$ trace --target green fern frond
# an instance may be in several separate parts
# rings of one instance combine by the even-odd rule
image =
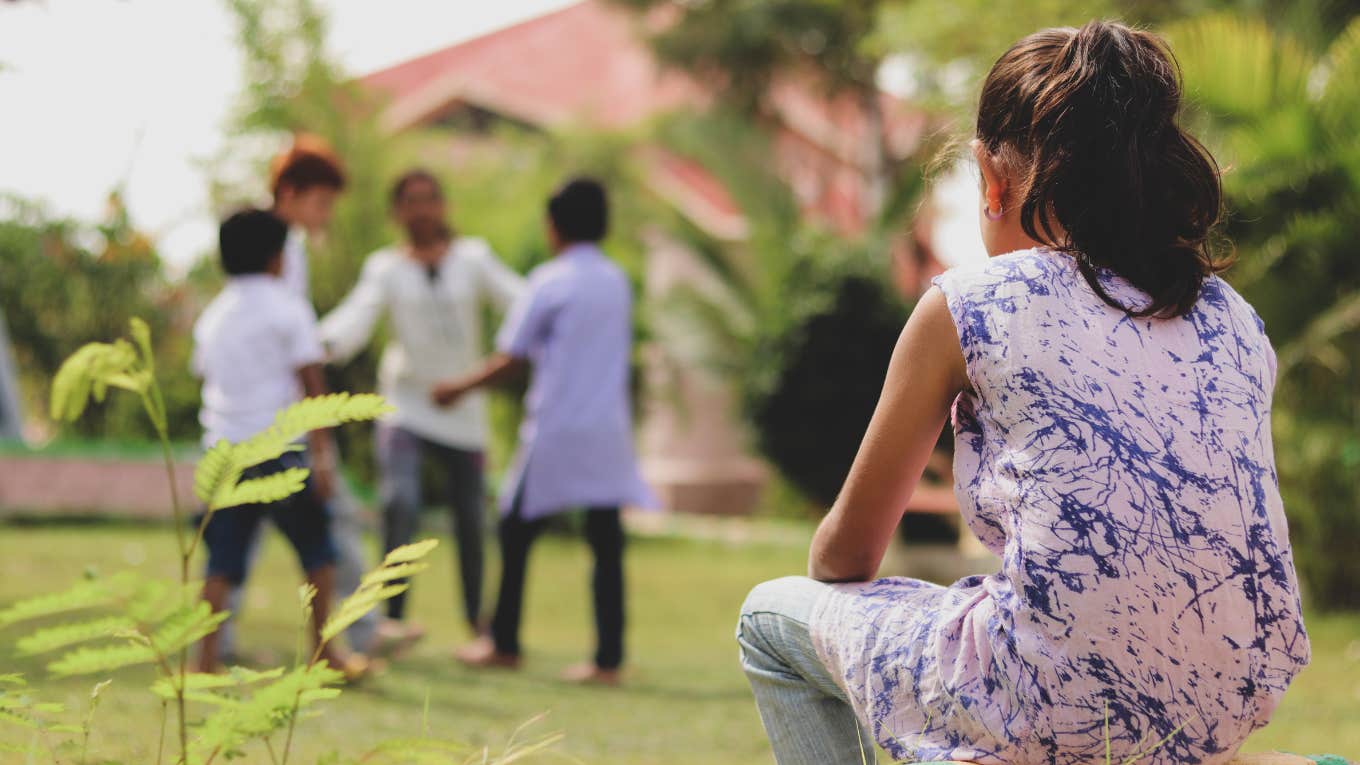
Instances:
[[[60,659],[49,664],[47,669],[53,674],[61,677],[104,673],[125,667],[152,663],[156,661],[156,654],[149,645],[132,642],[96,647],[82,647],[66,654]]]
[[[30,656],[66,648],[82,643],[109,638],[121,633],[135,629],[136,625],[132,619],[122,616],[110,616],[87,621],[53,627],[40,630],[16,642],[16,654],[22,656]]]
[[[124,606],[124,614],[140,624],[157,624],[163,621],[172,611],[183,603],[197,598],[198,583],[191,583],[180,585],[161,580],[145,580],[139,584]]]
[[[8,710],[0,707],[0,723],[6,723],[16,726],[35,730],[41,728],[41,722],[25,714]]]
[[[262,477],[245,480],[218,492],[209,505],[210,509],[217,510],[250,504],[269,503],[285,499],[303,490],[310,471],[305,468],[291,468],[284,471]]]
[[[242,687],[268,681],[276,680],[284,674],[285,669],[281,667],[261,672],[239,667],[232,667],[226,673],[218,674],[191,673],[184,676],[184,688],[188,693],[215,691]],[[152,692],[164,700],[173,700],[175,696],[175,688],[180,682],[177,674],[175,677],[159,677],[151,687]]]
[[[389,552],[384,558],[382,566],[391,566],[403,563],[415,562],[425,557],[437,547],[439,543],[437,539],[427,539],[422,541],[398,547]]]
[[[428,564],[421,562],[416,563],[403,563],[391,566],[382,566],[366,574],[361,581],[361,586],[373,586],[400,579],[405,579],[428,568]]]
[[[295,472],[291,479],[276,479],[276,484],[262,484],[254,488],[255,494],[238,491],[250,482],[240,483],[240,477],[246,468],[278,458],[288,452],[299,449],[298,440],[311,431],[333,427],[350,422],[376,418],[392,410],[382,397],[372,394],[352,394],[338,393],[303,400],[279,412],[273,424],[266,430],[238,444],[219,443],[210,449],[195,469],[195,494],[212,509],[221,509],[241,504],[274,501],[300,491],[303,485]],[[286,494],[276,494],[285,489],[292,489]]]
[[[18,602],[0,612],[0,628],[24,621],[93,608],[113,605],[133,593],[140,582],[134,574],[124,572],[108,578],[80,582],[63,592],[39,596]]]
[[[319,663],[298,668],[271,682],[258,688],[249,698],[239,700],[222,697],[217,710],[206,718],[201,726],[199,738],[192,745],[199,757],[215,751],[235,751],[248,741],[266,736],[286,726],[291,718],[295,704],[301,709],[315,702],[336,697],[340,692],[332,687],[343,679],[343,674]]]
[[[364,576],[358,589],[341,603],[322,628],[322,641],[329,641],[360,619],[380,603],[405,591],[409,585],[404,584],[390,585],[392,581],[406,578],[426,567],[422,560],[439,545],[437,540],[429,539],[396,548],[386,555],[382,564]]]
[[[323,642],[328,642],[358,621],[380,603],[404,592],[409,588],[408,584],[380,587],[362,587],[346,598],[326,622],[322,629],[321,637]]]
[[[230,615],[228,611],[213,612],[211,606],[205,601],[201,601],[181,607],[171,614],[159,627],[151,639],[153,644],[160,654],[166,656],[171,655],[192,644],[214,631]]]
[[[196,465],[194,477],[194,489],[196,497],[204,504],[208,504],[224,485],[233,468],[232,452],[234,447],[225,440],[218,440],[200,459]]]
[[[374,419],[394,410],[381,396],[374,394],[333,393],[303,400],[278,413],[272,426],[282,434],[294,438],[316,429],[332,427],[346,423]]]

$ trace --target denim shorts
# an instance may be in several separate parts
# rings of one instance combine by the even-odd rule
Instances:
[[[204,532],[204,542],[208,551],[207,576],[221,576],[235,585],[244,581],[247,570],[250,545],[264,519],[268,517],[293,546],[304,572],[311,572],[336,562],[336,549],[330,533],[329,511],[325,503],[318,498],[309,479],[304,490],[278,502],[237,506],[214,512]],[[279,458],[247,469],[243,474],[243,479],[263,477],[288,469],[306,466],[306,458],[302,452],[289,452]]]

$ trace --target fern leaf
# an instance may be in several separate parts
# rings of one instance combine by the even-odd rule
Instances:
[[[380,603],[406,591],[410,585],[403,584],[372,588],[362,587],[343,601],[338,609],[332,614],[323,627],[321,636],[323,642],[328,642],[363,617]]]
[[[160,623],[175,609],[188,600],[196,598],[197,583],[180,586],[165,581],[152,579],[140,583],[125,606],[125,614],[136,622],[144,624],[153,624]]]
[[[208,504],[226,483],[227,477],[231,474],[233,467],[232,452],[233,446],[225,440],[218,440],[200,459],[196,465],[194,477],[194,490],[197,497],[203,504]]]
[[[49,652],[83,643],[112,637],[122,632],[133,630],[136,626],[132,619],[122,616],[112,616],[71,624],[66,624],[40,630],[16,642],[16,654],[22,656],[29,656]]]
[[[296,669],[258,688],[250,698],[239,700],[222,698],[217,710],[205,719],[193,747],[200,756],[216,751],[234,751],[248,741],[266,736],[287,725],[296,703],[300,709],[313,703],[336,696],[340,692],[332,687],[342,680],[343,674],[321,663]]]
[[[0,612],[0,627],[11,625],[19,622],[92,608],[113,605],[133,592],[138,584],[137,576],[129,573],[121,573],[106,579],[80,582],[63,592],[39,596],[18,602]]]
[[[393,410],[381,397],[373,394],[354,395],[338,393],[303,400],[279,412],[268,429],[238,444],[218,443],[204,456],[195,472],[195,494],[211,509],[221,509],[241,504],[275,501],[300,491],[305,473],[290,472],[291,478],[270,477],[257,480],[273,482],[253,485],[251,481],[240,482],[241,473],[247,468],[279,457],[288,452],[299,449],[298,440],[309,432],[359,420],[373,419]]]
[[[152,637],[152,643],[161,655],[170,655],[210,634],[224,621],[230,616],[228,611],[213,612],[211,606],[205,601],[199,601],[195,604],[182,607],[171,614],[160,626]]]
[[[30,729],[39,729],[41,726],[40,722],[33,718],[22,713],[0,708],[0,722]]]
[[[382,565],[387,566],[418,561],[426,556],[438,546],[438,539],[429,539],[395,548],[386,555]]]
[[[228,672],[220,674],[190,673],[184,676],[185,692],[200,692],[221,690],[240,687],[277,679],[284,674],[285,669],[281,667],[261,672],[239,667],[232,667]],[[174,678],[159,677],[152,686],[152,692],[163,699],[170,700],[175,698],[175,688],[180,678],[177,674]]]
[[[98,674],[125,667],[153,663],[157,658],[151,646],[140,643],[128,642],[126,643],[95,647],[83,647],[67,653],[60,659],[49,664],[48,669],[52,674],[63,677],[81,675]]]
[[[219,510],[249,504],[276,502],[287,498],[303,490],[310,471],[305,468],[291,468],[281,472],[258,478],[242,481],[219,493],[210,504],[211,510]]]
[[[374,586],[395,580],[408,578],[428,568],[428,564],[420,562],[416,563],[404,563],[391,566],[382,566],[365,575],[361,582],[361,587]]]

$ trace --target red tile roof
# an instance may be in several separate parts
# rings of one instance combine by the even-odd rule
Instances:
[[[702,104],[706,100],[701,89],[681,73],[661,70],[640,38],[634,17],[598,2],[587,1],[417,58],[365,76],[362,82],[392,97],[393,128],[407,127],[456,101],[469,102],[544,127],[577,121],[598,127],[621,128],[631,126],[655,114],[675,108]]]

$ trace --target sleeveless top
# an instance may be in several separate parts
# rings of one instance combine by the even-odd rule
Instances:
[[[1257,314],[1229,285],[1209,277],[1191,314],[1173,319],[1134,318],[1102,301],[1085,281],[1072,257],[1044,249],[1012,253],[937,277],[957,329],[970,386],[954,403],[956,494],[967,526],[1002,560],[1001,571],[941,587],[903,577],[833,587],[818,601],[810,627],[819,655],[844,688],[858,716],[890,754],[902,759],[958,759],[984,763],[1086,763],[1139,756],[1139,763],[1224,763],[1251,731],[1264,724],[1292,678],[1310,658],[1275,467],[1269,419],[1276,361]],[[1122,305],[1146,306],[1147,296],[1111,272],[1100,272],[1101,285]]]

